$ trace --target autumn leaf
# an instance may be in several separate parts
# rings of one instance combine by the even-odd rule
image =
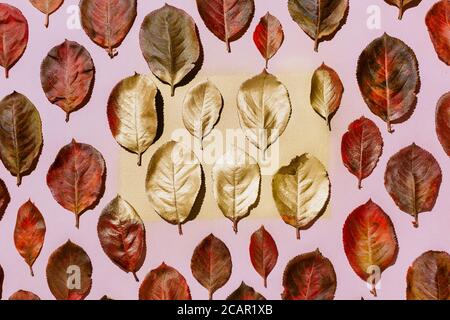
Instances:
[[[251,262],[253,266],[258,273],[264,280],[264,287],[268,288],[267,287],[267,279],[269,275],[275,266],[277,262],[278,258],[278,251],[277,246],[273,238],[269,232],[262,225],[258,230],[253,233],[251,237],[250,242],[249,250]]]
[[[368,177],[374,170],[382,154],[384,142],[380,131],[374,122],[367,118],[361,117],[350,124],[347,132],[343,135],[341,145],[341,154],[343,163],[350,173],[357,177],[358,181],[358,188],[362,189],[362,180]]]
[[[442,0],[437,2],[436,2],[428,12],[425,19],[429,34],[439,59],[448,65],[450,65],[450,38],[449,34],[450,30],[450,25],[449,20],[450,10],[448,0]]]
[[[223,99],[219,90],[211,81],[207,80],[196,85],[189,90],[186,95],[183,102],[182,117],[185,128],[190,132],[190,134],[200,141],[201,148],[203,151],[203,141],[211,132],[219,120],[223,105]]]
[[[282,294],[282,300],[333,300],[336,289],[336,276],[334,268],[330,260],[323,256],[318,248],[316,251],[300,255],[290,260],[285,269],[283,276],[283,283],[284,291]]]
[[[79,221],[81,216],[85,211],[94,208],[103,195],[105,182],[106,172],[105,162],[100,152],[90,145],[73,141],[61,149],[57,155],[47,174],[47,184],[54,198],[61,206],[75,214],[76,220],[76,227],[79,228]]]
[[[391,157],[387,164],[385,175],[385,185],[386,189],[398,207],[403,211],[414,217],[413,227],[419,228],[419,214],[425,212],[431,211],[433,208],[437,199],[442,179],[441,169],[438,163],[432,154],[413,143],[412,145],[402,149],[397,153]]]
[[[388,215],[375,203],[370,200],[365,204],[360,206],[353,211],[346,219],[343,230],[343,237],[344,249],[348,260],[355,273],[365,282],[371,281],[370,285],[372,286],[371,293],[376,297],[377,295],[376,286],[381,277],[381,273],[394,264],[397,258],[398,252],[398,244],[393,224]],[[378,277],[373,277],[373,273],[377,273]]]
[[[9,300],[41,300],[40,297],[33,293],[32,292],[23,290],[20,290],[16,292],[9,297]]]
[[[81,24],[84,30],[91,40],[99,46],[106,49],[110,58],[114,58],[118,54],[117,49],[121,44],[129,32],[135,20],[137,13],[137,0],[81,0],[79,5],[80,11]]]
[[[212,172],[214,196],[219,207],[224,215],[233,222],[233,229],[236,234],[238,231],[238,225],[239,221],[249,215],[251,208],[255,206],[258,198],[261,180],[260,168],[256,160],[244,151],[235,146],[235,147],[219,158],[214,165]]]
[[[209,299],[212,300],[213,294],[227,283],[231,275],[232,269],[232,264],[230,252],[226,245],[212,234],[209,234],[195,249],[191,261],[191,268],[194,278],[204,287],[209,291]]]
[[[218,38],[226,43],[227,52],[231,52],[231,47],[230,43],[239,39],[245,34],[253,18],[255,9],[254,0],[196,0],[199,13],[208,29]]]
[[[392,124],[404,122],[411,115],[414,110],[420,85],[420,79],[417,59],[412,49],[399,39],[390,36],[386,34],[374,40],[366,47],[359,57],[357,69],[357,78],[360,90],[365,101],[371,111],[387,123],[388,132],[393,133]]]
[[[315,41],[314,48],[316,52],[318,51],[319,43],[324,40],[331,39],[339,29],[343,22],[349,7],[348,0],[311,0],[307,1],[301,0],[288,0],[288,6],[289,12],[292,18],[311,39]]]
[[[145,259],[146,253],[146,249],[145,228],[142,220],[136,211],[128,202],[118,195],[118,196],[109,203],[103,210],[99,218],[97,229],[100,242],[103,249],[107,256],[119,267],[126,272],[132,272],[137,282],[138,280],[136,273],[141,267]]]
[[[325,210],[330,196],[330,183],[327,171],[321,162],[316,158],[308,154],[303,154],[302,156],[294,158],[288,166],[281,167],[274,176],[272,182],[272,191],[274,200],[280,215],[285,222],[296,229],[297,239],[300,239],[300,230],[305,230],[312,226]]]
[[[146,16],[142,24],[139,37],[141,50],[153,74],[163,82],[171,85],[171,95],[174,96],[175,88],[195,67],[200,57],[200,40],[198,36],[195,23],[191,16],[184,11],[175,7],[166,4],[161,8],[152,12]]]
[[[146,182],[145,187],[148,198],[156,212],[165,220],[170,223],[178,226],[179,234],[182,235],[182,224],[186,223],[191,217],[192,210],[201,188],[202,182],[202,170],[200,162],[193,152],[180,143],[174,141],[170,141],[159,148],[154,154],[148,166]]]
[[[254,43],[265,60],[265,64],[266,70],[268,67],[268,63],[270,59],[274,57],[282,45],[284,41],[284,32],[281,24],[279,20],[274,16],[267,12],[267,14],[261,18],[259,23],[256,27],[253,36]]]
[[[5,213],[9,203],[11,199],[7,188],[3,180],[0,179],[0,220],[2,219]]]
[[[20,255],[24,258],[25,262],[29,265],[31,276],[35,276],[32,267],[40,253],[45,239],[46,227],[44,218],[37,207],[29,200],[19,208],[14,233],[14,240],[16,248]]]
[[[450,92],[443,95],[438,102],[435,116],[436,128],[437,135],[440,142],[444,150],[450,158]]]
[[[122,147],[138,155],[138,166],[141,165],[143,153],[154,143],[157,134],[158,126],[158,117],[156,107],[156,97],[158,93],[158,89],[149,76],[142,75],[136,74],[121,81],[115,86],[111,93],[108,101],[107,112],[109,125],[113,136]]]
[[[401,20],[405,11],[408,9],[418,5],[421,1],[422,0],[385,0],[385,2],[398,8],[399,8],[399,14],[398,19]]]
[[[450,256],[447,252],[439,251],[427,251],[415,260],[408,270],[407,277],[407,289],[406,296],[407,300],[450,300]]]
[[[153,270],[146,276],[141,285],[139,291],[139,300],[191,300],[191,296],[189,287],[184,277],[177,270],[172,267],[162,263],[159,267]]]
[[[226,300],[238,301],[241,300],[241,301],[246,300],[266,300],[264,296],[257,292],[251,287],[242,282],[240,286],[232,293],[228,296]]]
[[[5,97],[0,103],[0,157],[3,163],[10,173],[17,177],[17,185],[20,186],[23,175],[28,175],[35,168],[40,155],[43,143],[41,118],[37,109],[29,99],[20,93],[15,92]]]
[[[90,292],[92,284],[92,265],[89,257],[85,251],[79,246],[68,240],[65,244],[61,246],[53,252],[49,258],[46,271],[47,282],[50,290],[57,300],[83,300]]]
[[[0,3],[0,37],[2,40],[0,44],[0,65],[5,68],[5,77],[8,78],[10,69],[13,67],[22,56],[27,46],[29,33],[28,22],[20,10],[13,6],[7,5],[9,4]]]
[[[46,15],[45,22],[45,27],[48,28],[49,24],[49,16],[60,8],[64,1],[65,0],[30,0],[31,4],[37,9]]]
[[[339,76],[334,70],[323,63],[318,69],[316,69],[313,75],[311,85],[310,101],[313,108],[327,123],[329,129],[331,132],[331,120],[337,111],[341,104],[342,97],[344,90],[344,88]]]
[[[262,73],[244,82],[239,89],[237,101],[240,124],[248,140],[260,150],[264,157],[266,151],[282,134],[286,128],[290,118],[291,112],[291,104],[288,92],[285,86],[274,76],[264,70]]]
[[[41,68],[41,81],[42,87],[49,101],[62,109],[66,114],[66,122],[69,121],[70,114],[84,106],[88,101],[90,97],[90,93],[93,87],[95,71],[94,64],[88,51],[82,46],[76,42],[66,40],[61,44],[52,48],[42,63]]]

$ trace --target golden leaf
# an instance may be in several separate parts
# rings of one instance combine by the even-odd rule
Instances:
[[[338,74],[331,68],[323,64],[314,72],[312,79],[310,99],[313,108],[321,117],[325,119],[331,132],[331,119],[337,111],[340,106],[344,89]]]
[[[210,134],[219,119],[223,103],[222,95],[216,86],[211,81],[203,81],[189,90],[185,97],[183,104],[182,118],[186,129],[196,138],[200,141],[202,150],[203,148],[203,139],[209,134]]]
[[[172,224],[178,225],[179,233],[182,234],[182,225],[189,220],[193,206],[199,193],[202,183],[202,171],[200,162],[193,152],[180,143],[174,141],[170,141],[162,146],[156,151],[151,160],[148,168],[146,182],[146,192],[149,199],[155,210],[163,219]]]
[[[308,229],[324,211],[328,202],[330,194],[330,183],[327,171],[321,162],[316,158],[308,154],[303,154],[302,156],[294,158],[289,165],[280,168],[273,178],[272,183],[273,196],[278,210],[284,221],[297,229],[297,238],[300,239],[300,230]]]
[[[259,166],[256,160],[241,149],[236,147],[218,159],[214,166],[212,171],[213,177],[213,185],[214,196],[218,205],[225,216],[233,222],[233,230],[237,233],[237,226],[239,221],[249,215],[251,207],[255,205],[258,197],[261,179]]]
[[[274,76],[265,70],[260,74],[248,80],[242,84],[239,90],[237,101],[240,124],[248,140],[263,152],[263,156],[268,147],[275,142],[284,131],[289,121],[291,110],[291,105],[288,92],[285,86]]]
[[[136,74],[134,76],[124,79],[116,85],[111,94],[108,103],[107,109],[108,119],[111,131],[117,142],[124,148],[138,155],[138,164],[140,167],[142,155],[153,143],[156,136],[158,125],[158,120],[156,108],[156,97],[158,89],[149,76]]]

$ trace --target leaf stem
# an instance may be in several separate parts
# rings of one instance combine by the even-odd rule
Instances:
[[[29,267],[31,276],[34,277],[34,272],[31,264]]]
[[[45,28],[47,28],[49,27],[49,13],[46,13],[45,18],[45,24],[44,22]]]
[[[76,225],[75,225],[78,230],[80,226],[80,215],[78,214],[76,214]]]
[[[238,222],[239,221],[235,220],[233,222],[233,230],[236,235],[238,232]]]
[[[212,290],[209,290],[208,297],[209,300],[213,300],[213,294]]]
[[[66,123],[70,121],[70,112],[67,112],[66,115],[65,121]]]
[[[17,179],[16,179],[17,181],[16,182],[17,186],[20,186],[22,182],[22,178],[20,173],[17,174]]]
[[[264,279],[264,287],[267,288],[267,276],[264,276],[263,281]]]
[[[9,77],[9,68],[7,67],[5,67],[5,78],[8,79]]]
[[[300,229],[298,226],[296,229],[296,239],[299,240],[301,239],[300,230]]]
[[[418,228],[419,226],[419,214],[416,212],[414,213],[414,217],[415,221],[414,219],[413,224],[414,228]]]
[[[138,153],[138,158],[137,165],[140,166],[142,165],[142,153]]]
[[[229,53],[231,53],[231,47],[229,39],[227,37],[226,41],[226,45],[227,51]]]
[[[134,280],[135,278],[136,282],[139,282],[139,279],[136,273],[137,272],[133,272]]]
[[[178,223],[178,227],[179,235],[183,235],[182,224],[180,223]]]

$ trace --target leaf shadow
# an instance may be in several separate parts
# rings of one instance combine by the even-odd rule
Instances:
[[[156,143],[161,137],[163,135],[164,129],[164,99],[160,90],[158,89],[157,88],[157,93],[155,99],[155,105],[157,116],[157,121],[158,123],[156,133],[154,140],[152,144]]]
[[[11,200],[11,198],[9,192],[5,183],[1,178],[0,180],[0,189],[2,194],[0,196],[3,198],[1,199],[0,200],[0,221],[1,221]]]
[[[192,207],[189,215],[185,222],[186,223],[194,220],[199,214],[205,198],[206,192],[205,174],[204,171],[202,164],[200,167],[201,169],[201,182],[200,189],[199,191]]]

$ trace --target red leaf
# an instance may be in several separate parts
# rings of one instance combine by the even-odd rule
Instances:
[[[90,292],[92,284],[92,265],[89,257],[85,251],[79,246],[68,240],[66,243],[54,251],[49,258],[46,270],[47,282],[49,286],[50,290],[57,300],[83,300]]]
[[[106,49],[110,58],[114,58],[117,54],[116,48],[119,47],[129,32],[135,20],[137,13],[137,0],[81,0],[79,7],[80,7],[81,24],[86,34],[90,37],[92,41],[101,47]]]
[[[283,275],[283,283],[284,291],[282,294],[282,300],[333,300],[336,289],[336,275],[332,264],[325,256],[324,258],[318,249],[316,251],[300,255],[292,259],[287,265]]]
[[[20,290],[16,292],[9,297],[9,300],[40,300],[40,297],[33,293],[29,291]]]
[[[62,4],[63,4],[64,0],[30,0],[31,4],[40,11],[46,15],[45,22],[45,27],[48,28],[49,24],[49,16],[57,10],[59,9]]]
[[[136,273],[141,267],[145,259],[146,254],[145,231],[144,225],[140,217],[132,206],[128,202],[118,196],[113,200],[103,209],[98,222],[97,230],[101,245],[104,251],[114,263],[127,273],[132,272],[136,280],[139,281],[137,277]]]
[[[212,234],[209,234],[195,249],[191,261],[191,268],[193,275],[199,283],[209,291],[209,299],[212,300],[214,292],[226,284],[231,275],[232,269],[232,264],[230,252],[226,245]]]
[[[351,174],[355,175],[358,179],[358,189],[362,188],[361,182],[371,174],[375,168],[382,154],[383,148],[383,140],[380,131],[374,122],[362,116],[360,119],[356,120],[349,125],[348,130],[342,137],[341,149],[342,161]]]
[[[398,245],[394,227],[390,218],[377,204],[370,200],[365,204],[360,206],[353,211],[346,219],[343,230],[343,240],[345,252],[351,266],[357,275],[364,281],[371,281],[372,289],[371,293],[377,296],[376,285],[383,271],[394,264],[396,260],[398,252]]]
[[[10,201],[10,196],[7,188],[3,180],[0,179],[0,220],[2,219],[8,205]]]
[[[106,173],[105,162],[100,152],[90,145],[77,142],[73,139],[72,142],[61,149],[49,170],[47,176],[47,183],[55,200],[66,209],[74,213],[76,217],[76,227],[79,228],[79,220],[81,215],[87,210],[95,207],[102,196],[104,191],[105,177]]]
[[[197,4],[200,15],[208,29],[218,38],[226,43],[227,51],[231,52],[230,42],[236,41],[244,35],[248,28],[254,15],[255,5],[253,0],[197,0]]]
[[[19,9],[9,5],[1,3],[0,6],[0,37],[4,41],[0,41],[0,65],[5,68],[5,75],[7,79],[9,76],[9,71],[22,56],[27,46],[29,33],[27,20]]]
[[[46,227],[44,219],[38,208],[29,200],[19,208],[14,233],[14,240],[16,248],[20,255],[24,258],[25,262],[29,265],[31,276],[34,276],[32,266],[40,253],[45,239]]]
[[[94,65],[91,57],[88,51],[82,46],[76,42],[66,40],[63,43],[51,49],[41,65],[41,81],[42,87],[49,101],[58,106],[66,113],[66,121],[68,121],[70,113],[79,109],[88,102],[94,82]]]
[[[258,49],[265,60],[266,64],[266,68],[268,68],[268,63],[271,58],[275,55],[280,48],[284,40],[284,34],[282,26],[279,20],[268,12],[265,16],[261,18],[259,23],[256,28],[253,35],[253,39]]]
[[[436,125],[436,130],[438,138],[441,144],[448,156],[450,156],[450,92],[442,96],[439,101],[437,105],[436,113],[435,117]]]
[[[226,300],[266,300],[264,296],[257,292],[251,287],[242,282],[238,289],[237,289],[229,296],[228,296]]]
[[[146,276],[139,289],[139,300],[191,300],[191,294],[187,283],[184,277],[175,269],[163,263],[158,268],[153,270]]]
[[[278,250],[275,242],[270,233],[268,233],[262,225],[259,229],[252,234],[249,249],[251,261],[253,266],[258,273],[263,277],[264,281],[264,287],[267,287],[267,278],[273,269],[276,264],[278,257]]]
[[[441,168],[432,154],[416,145],[412,145],[401,150],[389,159],[385,174],[385,186],[394,201],[401,210],[409,214],[415,218],[413,224],[416,229],[419,225],[419,214],[423,212],[431,211],[435,204],[439,191],[442,180]]]
[[[425,21],[428,28],[428,31],[436,52],[440,60],[441,60],[448,65],[450,65],[450,22],[449,24],[450,16],[450,4],[448,0],[443,0],[436,2],[426,15]]]

